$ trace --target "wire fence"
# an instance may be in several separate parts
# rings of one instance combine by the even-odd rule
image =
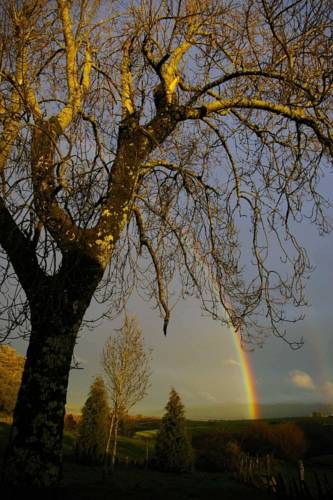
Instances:
[[[326,473],[320,473],[312,470],[306,471],[303,462],[299,460],[294,472],[291,476],[277,470],[272,456],[268,455],[261,457],[254,457],[246,454],[242,454],[237,464],[235,474],[237,478],[243,482],[251,484],[256,487],[261,489],[265,489],[282,499],[315,500],[333,500],[333,484],[328,477]]]

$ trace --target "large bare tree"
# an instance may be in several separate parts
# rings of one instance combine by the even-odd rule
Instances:
[[[118,434],[118,430],[120,419],[126,417],[130,409],[145,397],[148,388],[151,374],[150,366],[151,356],[151,351],[145,349],[144,340],[137,318],[133,316],[129,316],[125,313],[124,322],[120,329],[115,331],[106,341],[102,354],[101,361],[106,378],[106,382],[111,402],[111,414],[108,439],[106,446],[104,469],[107,473],[109,466],[109,456],[111,448],[111,458],[112,466],[114,466],[116,458]]]
[[[260,342],[268,327],[277,335],[284,335],[284,322],[293,320],[291,307],[304,304],[303,281],[309,268],[307,256],[295,233],[296,223],[306,216],[327,232],[326,203],[317,186],[332,157],[332,63],[331,2],[327,0],[177,0],[113,2],[78,0],[2,0],[0,8],[1,35],[0,42],[0,170],[1,324],[4,338],[11,334],[29,336],[29,347],[3,474],[5,483],[46,487],[58,483],[61,465],[63,419],[69,370],[77,335],[92,297],[106,305],[105,314],[116,315],[133,289],[138,287],[159,306],[166,330],[171,308],[168,290],[198,295],[206,312],[220,316],[220,304],[245,342]]]

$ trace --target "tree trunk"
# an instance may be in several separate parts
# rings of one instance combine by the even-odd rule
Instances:
[[[104,459],[103,469],[105,475],[109,473],[109,462],[110,462],[109,458],[109,454],[113,429],[114,427],[115,416],[115,412],[113,410],[112,414],[112,418],[111,416],[110,423],[108,437],[106,446],[105,450]]]
[[[65,269],[53,277],[46,277],[39,290],[30,302],[31,320],[31,334],[22,381],[13,418],[13,422],[8,446],[6,451],[2,476],[2,481],[8,489],[13,487],[38,489],[53,488],[59,484],[62,470],[62,440],[68,380],[73,352],[78,331],[98,281],[101,277],[101,272],[93,274],[91,262],[84,262],[91,267],[84,267],[80,265]]]
[[[61,470],[63,426],[68,378],[75,341],[78,328],[73,324],[63,325],[56,324],[56,318],[51,318],[47,325],[32,325],[32,332],[21,386],[15,410],[9,445],[7,450],[3,475],[4,482],[14,485],[44,487],[49,487],[59,482]]]
[[[117,412],[115,416],[114,429],[114,436],[112,454],[112,468],[114,468],[115,464],[117,448],[118,431],[118,427],[119,423],[118,413]]]

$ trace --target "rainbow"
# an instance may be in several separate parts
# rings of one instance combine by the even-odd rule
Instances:
[[[242,346],[240,340],[240,336],[236,329],[228,322],[233,335],[234,344],[239,360],[244,389],[246,395],[248,406],[248,415],[250,419],[256,419],[260,418],[260,415],[254,375],[249,358],[249,356]]]
[[[260,418],[260,414],[256,389],[255,377],[251,365],[248,353],[244,349],[241,342],[241,333],[240,326],[235,326],[232,316],[232,304],[224,292],[223,302],[227,305],[224,310],[228,325],[232,333],[233,342],[238,357],[243,384],[248,406],[248,417],[251,419],[256,419]],[[213,288],[215,295],[220,299],[220,288],[216,280],[210,271],[207,265],[200,254],[194,241],[190,242],[188,232],[183,231],[183,238],[182,242],[189,252],[197,258]]]

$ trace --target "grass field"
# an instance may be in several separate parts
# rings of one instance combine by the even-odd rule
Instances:
[[[151,458],[154,445],[154,439],[160,422],[155,419],[136,422],[134,437],[120,436],[118,446],[118,456],[121,462],[116,468],[112,476],[103,479],[102,468],[80,465],[74,462],[75,440],[75,435],[68,433],[64,434],[64,465],[62,485],[58,495],[61,500],[73,500],[94,499],[98,500],[111,499],[155,500],[172,499],[238,500],[243,499],[250,500],[255,499],[262,500],[274,498],[268,493],[240,483],[234,479],[230,473],[224,472],[215,473],[211,472],[194,471],[187,474],[167,474],[147,469],[142,465],[133,465],[133,461],[143,464],[147,455]],[[222,428],[231,435],[240,433],[249,425],[249,421],[188,421],[189,433],[194,437],[206,432],[213,432]],[[323,419],[298,419],[297,423],[306,429],[311,439],[330,442],[333,434],[333,422]],[[307,471],[326,474],[330,477],[333,471],[333,455],[328,453],[320,455],[307,457],[305,461]],[[0,455],[2,455],[8,438],[10,426],[9,422],[1,422],[0,427]],[[295,465],[279,461],[278,466],[280,471],[288,478],[293,478],[297,472]],[[271,423],[279,423],[281,420],[272,420]],[[315,480],[310,478],[310,483]]]

